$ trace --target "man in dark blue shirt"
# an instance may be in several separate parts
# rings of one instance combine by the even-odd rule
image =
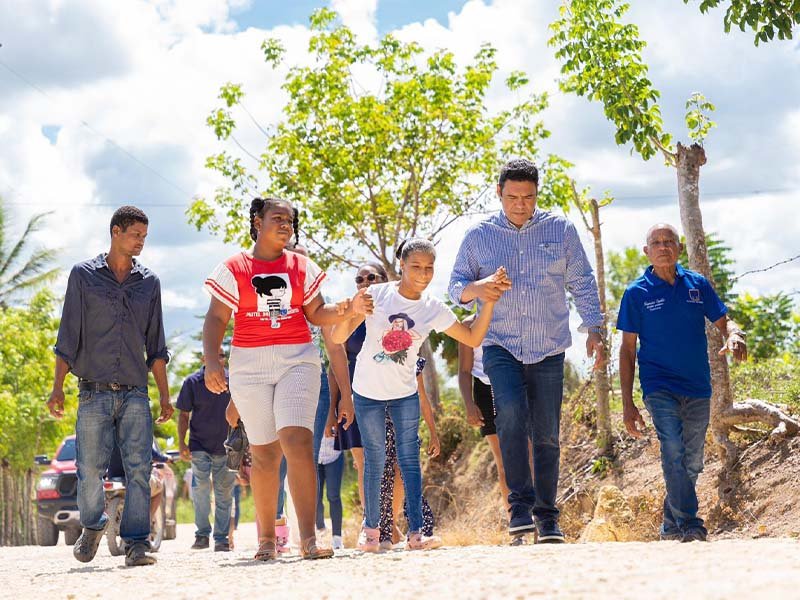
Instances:
[[[109,252],[74,266],[70,274],[55,348],[56,364],[53,389],[47,405],[55,418],[63,417],[64,398],[63,385],[66,375],[71,371],[79,380],[79,401],[76,428],[78,503],[83,531],[72,551],[80,562],[92,561],[108,522],[104,509],[104,494],[102,482],[115,442],[119,442],[127,484],[126,500],[119,533],[126,544],[126,566],[152,565],[156,558],[148,556],[150,527],[150,479],[153,427],[148,394],[148,371],[152,371],[159,392],[161,412],[158,422],[164,422],[172,416],[166,370],[169,357],[165,341],[159,279],[155,274],[135,260],[143,248],[148,229],[148,218],[140,209],[124,205],[114,213],[110,223],[111,245]]]
[[[213,535],[215,551],[230,551],[228,539],[230,524],[232,493],[236,474],[227,468],[224,444],[228,431],[225,411],[230,399],[230,392],[212,393],[205,385],[205,366],[185,378],[176,405],[180,412],[178,424],[178,434],[181,457],[185,460],[190,460],[192,465],[192,499],[194,504],[196,531],[192,549],[204,549],[209,547],[209,540],[212,530],[209,521],[211,484],[213,480],[215,508]],[[224,362],[226,355],[220,350],[219,359]],[[189,445],[185,442],[187,429],[189,430]]]
[[[703,467],[704,442],[710,414],[711,381],[704,320],[712,322],[727,339],[720,353],[731,352],[738,361],[747,357],[744,334],[727,316],[727,309],[708,280],[698,273],[683,268],[677,261],[681,248],[677,230],[668,224],[657,224],[649,230],[644,251],[651,263],[643,275],[628,286],[621,301],[617,327],[623,334],[620,356],[620,374],[625,426],[633,437],[641,437],[644,422],[633,401],[633,381],[638,341],[639,376],[645,404],[650,414],[660,442],[662,466],[666,489],[663,522],[660,533],[663,540],[706,541],[707,535],[703,520],[697,516],[698,502],[695,488],[697,478]]]

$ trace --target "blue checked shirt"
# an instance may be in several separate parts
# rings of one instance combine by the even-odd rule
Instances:
[[[569,314],[566,291],[570,291],[582,321],[580,331],[602,324],[598,293],[594,276],[574,225],[564,217],[537,209],[531,219],[520,230],[510,222],[502,211],[470,228],[467,232],[457,255],[448,290],[451,300],[461,306],[471,309],[475,302],[461,303],[462,290],[470,283],[492,275],[501,265],[505,267],[514,286],[496,304],[492,321],[483,345],[500,345],[524,364],[532,364],[562,352],[571,345]]]

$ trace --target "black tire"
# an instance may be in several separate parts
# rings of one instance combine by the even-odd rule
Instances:
[[[68,528],[63,530],[64,532],[64,540],[66,545],[70,546],[74,545],[80,536],[81,532],[81,529],[75,528]]]
[[[171,510],[167,516],[167,524],[165,526],[164,540],[174,540],[177,536],[177,496],[174,496],[171,502]]]
[[[37,518],[37,543],[41,546],[54,546],[58,543],[59,531],[53,522],[53,521],[45,517],[39,516]]]
[[[107,507],[107,512],[110,521],[106,531],[106,537],[109,551],[112,556],[119,556],[125,554],[125,544],[119,535],[120,524],[124,505],[124,497],[117,496],[111,499]]]
[[[166,523],[166,516],[164,502],[165,500],[162,496],[159,500],[158,508],[151,518],[151,525],[150,540],[151,552],[157,552],[164,538]]]

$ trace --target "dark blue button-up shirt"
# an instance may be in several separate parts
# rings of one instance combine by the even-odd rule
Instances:
[[[161,300],[160,282],[155,274],[135,260],[130,275],[120,284],[106,263],[106,253],[95,258],[75,265],[70,273],[57,340],[54,350],[69,366],[71,372],[79,378],[101,383],[115,383],[146,387],[149,369],[156,359],[170,360],[165,340]]]

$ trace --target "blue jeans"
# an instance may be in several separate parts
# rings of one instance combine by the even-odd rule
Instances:
[[[340,491],[344,467],[344,458],[341,454],[338,459],[328,465],[322,465],[318,463],[320,447],[329,410],[330,402],[330,395],[328,379],[326,370],[323,366],[321,373],[321,386],[315,418],[313,437],[313,454],[315,463],[317,467],[317,500],[316,523],[317,528],[324,528],[323,488],[327,485],[327,496],[332,524],[333,535],[341,535],[343,515],[343,509]]]
[[[508,501],[511,507],[510,531],[523,531],[532,529],[531,513],[539,521],[557,520],[559,515],[556,502],[560,454],[559,433],[563,389],[564,353],[548,357],[535,364],[523,364],[504,348],[496,345],[484,347],[484,369],[490,380],[494,396],[496,411],[495,421],[509,493]],[[529,461],[529,439],[532,443],[534,472],[532,477]]]
[[[234,530],[238,529],[239,522],[241,513],[241,486],[239,483],[235,483],[232,492],[232,497],[234,505]]]
[[[326,465],[317,464],[317,479],[318,483],[317,494],[316,527],[321,530],[325,525],[324,518],[323,489],[327,486],[326,496],[328,501],[333,535],[342,536],[343,506],[341,496],[341,486],[344,469],[344,455],[340,454],[336,460]]]
[[[284,456],[281,461],[279,469],[279,480],[278,501],[276,515],[276,520],[280,519],[284,517],[285,491],[285,483],[288,470],[287,462],[285,456]]]
[[[229,470],[226,463],[226,455],[212,455],[203,451],[192,451],[192,495],[194,506],[196,531],[195,536],[210,537],[212,530],[209,520],[209,516],[211,508],[211,487],[213,482],[215,509],[213,534],[215,542],[227,542],[230,524],[232,492],[235,481],[235,473]]]
[[[387,410],[395,426],[397,457],[405,487],[409,532],[420,532],[423,526],[422,505],[422,483],[419,452],[420,448],[418,435],[420,414],[419,397],[417,392],[407,397],[385,401],[373,400],[354,393],[354,403],[364,449],[365,462],[364,473],[365,501],[365,511],[364,526],[370,528],[378,528],[380,524],[380,504],[381,482],[385,464],[386,423],[385,419]]]
[[[150,481],[153,435],[153,426],[146,386],[127,391],[84,391],[80,392],[76,428],[78,495],[78,505],[82,526],[88,529],[102,530],[109,517],[104,513],[105,499],[102,479],[106,472],[115,442],[119,445],[126,478],[126,494],[120,530],[120,535],[128,546],[138,542],[149,545],[150,523]]]
[[[645,396],[644,402],[651,416],[660,442],[662,467],[666,488],[662,534],[672,534],[692,529],[705,529],[703,520],[697,517],[698,501],[695,488],[698,475],[703,469],[705,437],[710,418],[710,398],[692,398],[661,390]]]

